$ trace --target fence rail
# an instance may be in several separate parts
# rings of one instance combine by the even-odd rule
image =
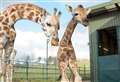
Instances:
[[[46,65],[47,64],[31,64],[28,63],[24,64],[16,64],[14,67],[13,82],[56,82],[59,77],[59,72],[58,68],[56,64],[48,64],[47,68]],[[83,66],[78,68],[79,74],[81,75],[83,80],[90,80],[90,67],[88,67],[85,65]],[[71,72],[68,68],[67,73],[68,77],[70,78],[71,76]]]

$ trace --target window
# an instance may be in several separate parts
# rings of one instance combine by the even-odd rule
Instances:
[[[119,54],[118,53],[118,49],[117,42],[117,38],[116,27],[111,27],[107,28],[98,30],[98,44],[99,56],[113,55]]]

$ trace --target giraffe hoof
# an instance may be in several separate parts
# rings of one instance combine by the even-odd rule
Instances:
[[[61,82],[69,82],[69,80],[65,79],[67,80],[61,80]]]
[[[75,82],[82,82],[82,78],[80,77],[76,77],[75,80]]]

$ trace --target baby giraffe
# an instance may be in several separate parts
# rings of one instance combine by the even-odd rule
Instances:
[[[57,56],[58,62],[60,73],[61,82],[69,82],[69,80],[67,76],[66,71],[67,67],[69,67],[72,72],[73,76],[72,75],[72,80],[70,81],[75,82],[82,82],[82,80],[77,70],[77,63],[75,53],[71,40],[72,35],[77,24],[78,23],[80,23],[86,27],[88,26],[88,19],[87,17],[91,10],[89,9],[84,8],[82,5],[77,6],[77,8],[73,9],[72,7],[67,5],[68,6],[66,6],[69,11],[73,16],[68,25],[60,42],[58,51]]]

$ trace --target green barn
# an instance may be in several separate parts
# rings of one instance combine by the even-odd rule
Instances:
[[[90,46],[90,52],[91,70],[91,82],[120,82],[120,0],[111,0],[113,1],[101,4],[91,7],[92,10],[89,16],[90,24],[89,28]]]

